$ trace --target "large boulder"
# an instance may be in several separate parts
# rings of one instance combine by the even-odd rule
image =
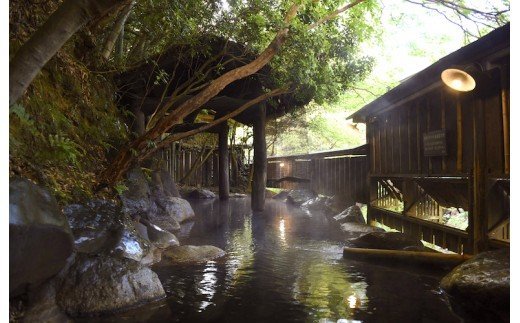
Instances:
[[[485,252],[477,255],[471,259],[458,266],[442,279],[441,286],[450,296],[450,302],[455,312],[464,317],[468,317],[479,322],[509,322],[510,308],[510,254],[509,249],[501,249],[503,250]]]
[[[176,232],[181,228],[180,224],[174,219],[161,213],[162,214],[151,214],[151,215],[147,217],[150,223],[154,224],[162,229],[171,233],[175,233]]]
[[[360,208],[356,205],[352,205],[354,206],[349,207],[339,214],[333,217],[334,222],[343,223],[349,222],[354,223],[366,224],[366,222],[364,218]]]
[[[225,251],[219,248],[210,245],[200,246],[183,245],[183,246],[172,247],[167,249],[163,252],[163,257],[160,265],[182,264],[189,263],[197,263],[204,262],[216,259],[221,257],[225,255]]]
[[[55,199],[48,190],[44,189],[25,179],[11,179],[9,186],[9,294],[15,295],[23,292],[28,285],[38,284],[59,272],[65,264],[67,259],[73,251],[73,237],[66,218],[60,210]]]
[[[287,191],[282,191],[277,194],[276,194],[271,198],[278,200],[285,201],[287,199],[289,192]]]
[[[123,225],[118,221],[121,216],[119,207],[112,202],[104,200],[94,200],[83,204],[72,204],[65,207],[63,211],[68,220],[73,233],[76,250],[83,253],[97,253],[108,245],[115,244],[113,232],[118,230]]]
[[[74,262],[76,258],[76,254],[72,254],[67,260],[66,264],[59,273],[52,278],[48,280],[42,285],[30,290],[28,294],[27,308],[23,317],[23,321],[28,323],[33,322],[60,323],[67,323],[72,321],[63,311],[58,305],[56,301],[56,294],[63,282],[64,278],[67,274],[71,266]]]
[[[103,253],[112,255],[116,257],[129,259],[139,262],[151,252],[151,245],[136,231],[134,221],[127,215],[123,213],[119,207],[112,202],[104,200],[95,200],[82,204],[73,204],[64,208],[64,212],[68,219],[73,232],[76,248],[79,253],[98,254]]]
[[[117,311],[135,306],[165,297],[165,293],[161,283],[157,276],[150,268],[141,266],[134,261],[102,255],[94,256],[82,254],[76,260],[68,272],[60,289],[56,295],[57,304],[68,314],[72,316],[95,315]]]
[[[308,201],[317,197],[318,196],[314,191],[306,189],[299,189],[295,190],[290,190],[287,196],[287,203],[294,205],[299,206]]]
[[[411,237],[403,233],[399,232],[370,232],[348,242],[351,247],[362,248],[375,249],[398,250],[421,250],[425,247],[420,240]]]
[[[151,178],[151,190],[153,195],[158,195],[176,197],[180,197],[179,191],[172,177],[168,171],[164,169],[160,169],[153,172]]]
[[[210,191],[205,189],[200,189],[198,188],[193,190],[187,194],[187,198],[194,199],[209,199],[216,198],[216,194]]]
[[[304,202],[300,207],[311,212],[321,212],[326,215],[329,216],[327,215],[333,214],[333,211],[331,207],[330,208],[332,198],[327,196],[319,196]]]
[[[121,198],[124,213],[130,216],[134,219],[144,218],[162,229],[172,233],[180,229],[179,223],[195,216],[189,202],[179,197],[173,196],[179,194],[173,181],[167,172],[161,171],[155,173],[155,179],[149,184],[144,174],[140,168],[136,167],[129,172],[126,182],[126,184],[129,189],[121,194]]]
[[[344,237],[348,240],[357,238],[368,233],[377,232],[383,232],[385,231],[381,228],[371,226],[358,223],[351,222],[347,222],[340,225],[340,229],[343,233]]]
[[[162,210],[163,216],[167,216],[173,219],[177,222],[180,223],[190,219],[195,216],[194,212],[190,204],[187,200],[177,197],[167,197],[165,198],[156,198],[155,200],[160,209],[158,213]],[[151,218],[158,214],[150,214],[149,217]]]
[[[148,239],[152,244],[161,249],[165,249],[172,246],[178,246],[179,242],[176,236],[170,232],[166,231],[159,227],[145,220],[142,220],[145,226],[146,230],[146,235]]]
[[[125,183],[128,188],[120,196],[123,206],[123,212],[133,218],[137,218],[150,211],[153,211],[150,198],[151,192],[146,177],[140,168],[138,167],[132,169],[127,173],[127,177]]]

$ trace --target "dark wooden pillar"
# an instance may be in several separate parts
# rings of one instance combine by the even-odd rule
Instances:
[[[228,136],[229,128],[227,123],[220,127],[218,135],[219,147],[218,146],[219,152],[219,199],[229,199],[229,159]]]
[[[488,250],[488,240],[487,231],[488,227],[486,209],[486,194],[485,190],[486,176],[485,133],[484,104],[483,99],[479,98],[475,100],[473,115],[473,135],[474,143],[473,177],[473,203],[471,220],[473,225],[472,227],[473,239],[473,253],[475,254]]]
[[[266,109],[265,104],[260,104],[257,110],[257,116],[255,119],[253,126],[253,147],[254,149],[253,166],[252,195],[251,200],[253,211],[263,211],[265,202],[265,194],[267,175],[267,152],[265,127],[266,123]]]

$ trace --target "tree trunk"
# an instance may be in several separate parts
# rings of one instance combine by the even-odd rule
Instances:
[[[18,51],[10,63],[9,70],[9,105],[13,104],[20,98],[41,69],[56,53],[70,37],[88,22],[94,18],[106,13],[117,5],[126,2],[123,0],[65,0],[60,6]]]
[[[258,115],[253,126],[253,146],[254,150],[253,165],[253,172],[252,193],[251,202],[253,211],[263,211],[265,202],[265,193],[267,177],[267,154],[265,134],[266,114],[266,108],[265,103],[262,103],[257,111]]]
[[[296,15],[300,5],[293,4],[289,10],[285,19],[285,26],[279,31],[266,49],[253,61],[245,65],[227,72],[213,81],[204,89],[196,95],[185,102],[169,114],[160,119],[154,127],[149,130],[146,134],[136,139],[127,147],[123,148],[111,164],[109,168],[105,170],[101,176],[101,186],[111,185],[121,178],[132,163],[134,158],[130,151],[142,152],[148,147],[151,142],[155,143],[159,139],[161,135],[167,132],[171,127],[180,122],[188,115],[199,108],[206,103],[228,85],[234,81],[238,80],[253,74],[269,63],[272,58],[276,55],[287,38],[289,30],[289,23]]]
[[[229,198],[229,157],[228,136],[229,128],[227,124],[223,124],[219,132],[218,136],[218,140],[219,164],[219,197],[222,201]]]
[[[110,55],[113,50],[117,40],[120,39],[120,45],[122,45],[122,41],[124,33],[124,26],[127,19],[130,14],[132,9],[135,4],[135,0],[129,3],[119,15],[117,19],[111,32],[106,39],[102,55],[103,58],[107,60],[110,56]],[[118,50],[122,50],[122,48],[118,48]]]

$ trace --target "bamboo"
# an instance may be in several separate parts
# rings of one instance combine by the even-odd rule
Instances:
[[[437,266],[452,266],[454,267],[472,258],[472,255],[462,254],[448,254],[432,252],[407,251],[401,250],[388,250],[378,249],[356,248],[350,248],[346,247],[343,251],[344,258],[371,260],[383,260],[385,264],[395,264],[400,263],[419,264]]]

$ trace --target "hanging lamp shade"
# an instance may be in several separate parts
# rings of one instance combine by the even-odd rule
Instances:
[[[464,92],[472,91],[476,85],[475,79],[469,74],[462,70],[453,68],[444,70],[441,74],[441,78],[444,83],[451,88],[457,91]]]

